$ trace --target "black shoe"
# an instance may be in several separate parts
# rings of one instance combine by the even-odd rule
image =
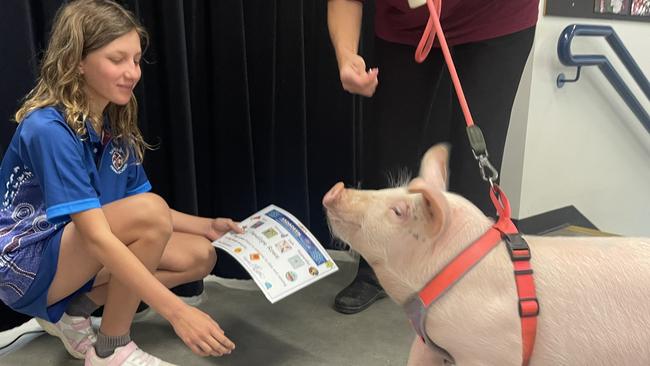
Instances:
[[[385,292],[375,279],[357,275],[351,284],[338,293],[334,302],[334,309],[339,312],[345,314],[354,314],[364,310],[374,303],[374,302],[387,296]]]
[[[192,297],[201,295],[204,291],[204,284],[202,280],[195,281],[179,285],[171,289],[173,293],[180,297]]]

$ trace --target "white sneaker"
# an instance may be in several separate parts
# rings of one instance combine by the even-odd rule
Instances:
[[[94,347],[91,347],[86,354],[85,362],[84,366],[178,366],[173,364],[163,361],[139,349],[135,343],[132,341],[122,347],[117,347],[112,355],[106,358],[101,358],[97,356]]]
[[[37,323],[49,334],[57,337],[63,342],[64,346],[71,356],[78,359],[84,359],[86,353],[93,345],[96,341],[96,334],[91,325],[90,318],[71,316],[65,313],[57,323],[52,323],[43,319],[36,318]]]

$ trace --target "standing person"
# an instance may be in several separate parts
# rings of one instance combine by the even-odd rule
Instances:
[[[141,299],[169,321],[177,334],[195,354],[219,356],[230,353],[236,346],[210,316],[180,300],[167,288],[205,277],[216,264],[216,254],[210,242],[231,230],[242,231],[233,220],[201,218],[171,210],[161,197],[147,192],[151,187],[141,164],[146,145],[137,126],[137,106],[133,90],[140,78],[141,43],[146,40],[146,32],[132,14],[111,0],[77,0],[66,3],[57,13],[36,86],[28,95],[15,117],[19,125],[0,166],[0,299],[16,311],[36,317],[45,330],[61,339],[72,356],[85,359],[85,365],[170,365],[140,350],[130,339],[131,322]],[[102,323],[96,336],[88,317],[99,305],[104,305]]]
[[[448,140],[454,148],[450,161],[450,189],[466,197],[489,215],[494,215],[487,188],[481,177],[466,136],[464,116],[452,88],[451,80],[441,50],[435,46],[426,60],[419,65],[414,59],[415,51],[429,16],[427,6],[411,9],[407,0],[376,0],[374,57],[377,67],[367,69],[365,60],[358,54],[358,47],[363,5],[361,0],[328,0],[328,25],[338,64],[342,86],[348,92],[373,98],[367,123],[362,128],[362,185],[367,189],[386,188],[390,176],[403,178],[416,172],[420,157],[429,146]],[[538,0],[442,0],[441,23],[475,122],[482,128],[493,166],[500,170],[511,110],[525,63],[532,47],[538,10]],[[386,296],[370,266],[361,258],[357,275],[351,284],[335,297],[335,309],[343,313],[356,313],[368,307],[376,300]]]

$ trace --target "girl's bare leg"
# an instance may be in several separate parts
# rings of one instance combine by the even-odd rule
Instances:
[[[153,194],[146,193],[132,196],[111,203],[103,207],[104,214],[113,232],[150,271],[154,272],[159,266],[163,252],[172,232],[171,218],[169,208],[163,199]],[[64,229],[62,237],[57,272],[48,292],[48,304],[52,304],[73,293],[101,270],[102,266],[98,258],[93,258],[87,249],[82,237],[75,227],[74,223],[69,223]],[[140,300],[132,291],[113,277],[109,277],[105,287],[106,299],[101,328],[101,332],[108,336],[119,336],[129,332],[133,316]]]
[[[171,237],[164,251],[158,268],[154,274],[166,287],[170,288],[193,281],[201,280],[210,274],[216,263],[217,259],[215,249],[205,237],[186,233],[174,232]],[[95,280],[93,290],[87,294],[97,305],[102,305],[106,302],[107,286],[110,275],[106,269],[102,269],[98,274]]]
[[[171,237],[169,242],[163,253],[159,267],[155,274],[158,279],[169,288],[197,280],[201,280],[210,274],[216,263],[217,259],[216,251],[209,240],[201,236],[190,234],[174,232]]]

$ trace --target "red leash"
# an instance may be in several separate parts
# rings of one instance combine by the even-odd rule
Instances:
[[[457,94],[467,125],[470,126],[474,124],[473,120],[458,77],[455,66],[452,59],[439,19],[439,11],[441,8],[442,0],[438,0],[435,6],[433,0],[427,0],[427,5],[429,9],[430,15],[425,31],[416,51],[415,60],[420,63],[425,60],[431,48],[436,34],[437,36]],[[432,28],[435,28],[435,34],[431,34]]]
[[[439,15],[441,8],[441,0],[434,4],[434,0],[426,0],[430,15],[423,36],[416,50],[415,58],[418,63],[425,61],[437,34],[467,125],[467,132],[474,155],[478,161],[483,179],[490,183],[490,196],[499,216],[498,220],[489,231],[462,252],[440,272],[433,279],[418,295],[424,310],[437,299],[503,240],[507,246],[513,265],[518,297],[518,306],[522,332],[522,365],[527,366],[531,358],[535,341],[539,308],[530,260],[531,252],[528,245],[510,219],[511,212],[509,202],[506,196],[494,182],[498,177],[498,173],[489,161],[485,140],[479,127],[475,125],[471,114],[439,20]],[[487,168],[489,172],[489,176],[485,173]],[[435,35],[431,32],[435,27]]]

